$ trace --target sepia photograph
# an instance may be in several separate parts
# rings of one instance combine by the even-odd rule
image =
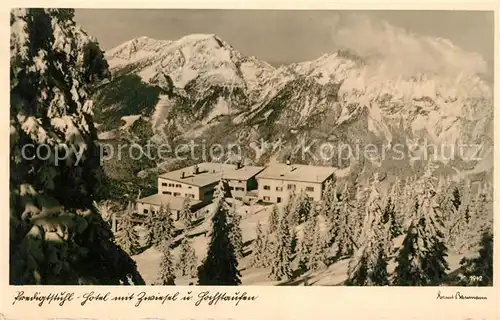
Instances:
[[[325,10],[24,8],[10,10],[10,47],[9,254],[9,285],[176,286],[298,286],[493,287],[494,102],[494,11],[428,10]]]

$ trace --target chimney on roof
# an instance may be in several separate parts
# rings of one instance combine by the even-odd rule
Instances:
[[[241,169],[243,167],[242,164],[241,160],[237,161],[236,165],[236,169]]]
[[[291,163],[290,159],[287,159],[286,161],[286,165],[291,165]]]
[[[184,179],[185,177],[185,173],[183,170],[181,173],[181,179]]]
[[[291,171],[293,171],[297,169],[298,168],[294,165],[291,167]]]
[[[194,165],[193,168],[193,174],[195,174],[195,175],[199,173],[199,169],[198,165]]]

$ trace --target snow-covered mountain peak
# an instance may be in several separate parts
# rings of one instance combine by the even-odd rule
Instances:
[[[135,38],[110,50],[106,54],[111,69],[120,69],[126,67],[133,67],[131,71],[137,73],[146,83],[157,77],[160,73],[169,76],[173,81],[174,86],[178,88],[185,88],[187,84],[196,79],[197,85],[200,89],[213,85],[244,88],[251,91],[255,89],[268,77],[274,72],[274,68],[268,64],[253,57],[247,57],[243,55],[226,42],[214,34],[191,34],[174,41],[157,40],[146,37]]]

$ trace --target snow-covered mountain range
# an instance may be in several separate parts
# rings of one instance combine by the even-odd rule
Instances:
[[[152,139],[168,139],[206,137],[243,142],[247,146],[256,145],[261,138],[267,141],[282,140],[284,148],[283,153],[289,153],[299,140],[319,140],[333,142],[351,143],[358,140],[385,145],[420,143],[425,141],[447,147],[459,144],[473,146],[460,154],[482,158],[466,168],[472,172],[491,171],[493,163],[493,85],[472,72],[434,74],[426,72],[417,72],[411,75],[395,74],[388,62],[374,64],[353,52],[343,50],[323,55],[316,60],[290,64],[276,68],[258,58],[245,56],[214,34],[192,34],[175,41],[159,40],[143,37],[130,40],[106,52],[106,57],[114,78],[99,89],[95,97],[97,103],[96,118],[102,138],[116,138],[116,133],[133,127],[128,119],[142,120]]]

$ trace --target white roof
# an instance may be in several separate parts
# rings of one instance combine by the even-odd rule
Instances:
[[[137,200],[137,202],[146,204],[157,205],[169,205],[170,209],[179,211],[183,209],[185,198],[183,197],[177,197],[170,195],[157,193],[153,195],[143,198]],[[190,204],[192,206],[200,203],[201,201],[191,199]]]
[[[247,180],[253,177],[263,170],[264,170],[264,167],[249,166],[242,166],[239,170],[235,164],[212,163],[206,162],[198,164],[198,174],[194,174],[194,170],[195,166],[192,166],[166,173],[159,176],[161,178],[201,187],[216,183],[222,178],[229,180]],[[184,172],[184,178],[181,176]]]
[[[256,178],[293,181],[309,182],[318,183],[322,183],[334,174],[337,168],[329,167],[317,166],[294,164],[272,164],[260,173],[258,174]]]

